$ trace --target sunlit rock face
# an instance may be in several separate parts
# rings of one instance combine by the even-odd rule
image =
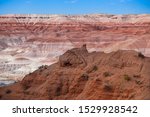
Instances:
[[[59,57],[59,60],[55,64],[42,66],[38,69],[31,73],[25,76],[22,81],[13,84],[5,87],[0,87],[0,100],[118,100],[150,100],[150,70],[150,57],[146,57],[142,54],[132,50],[120,50],[113,52],[109,53],[99,52],[91,52],[89,53],[86,47],[85,43],[82,47],[78,48],[74,48],[67,51]]]
[[[142,14],[144,15],[115,15],[95,14],[90,15],[77,15],[73,16],[57,15],[1,15],[0,18],[0,81],[15,80],[20,80],[27,74],[36,70],[39,66],[44,65],[49,65],[56,62],[58,60],[58,56],[62,54],[66,51],[70,49],[75,47],[79,47],[86,43],[89,51],[102,51],[107,52],[116,51],[120,49],[129,50],[134,50],[142,52],[145,56],[150,56],[150,15]]]

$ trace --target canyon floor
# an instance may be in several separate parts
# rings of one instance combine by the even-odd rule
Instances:
[[[149,79],[144,75],[149,75],[149,71],[142,68],[145,64],[149,64],[150,50],[150,14],[130,15],[114,15],[98,14],[76,15],[38,15],[34,14],[32,15],[0,15],[0,88],[0,99],[8,99],[8,95],[12,99],[22,99],[35,99],[34,95],[39,95],[39,100],[40,99],[83,99],[80,97],[88,96],[87,99],[106,99],[110,99],[103,90],[104,85],[112,85],[111,93],[107,93],[111,96],[113,95],[112,99],[149,99],[149,93],[145,94],[149,91]],[[69,67],[63,67],[59,64],[61,55],[72,48],[79,48],[84,44],[86,44],[88,53],[86,54],[91,58],[87,58],[83,55],[78,56],[77,61],[78,67],[73,66]],[[94,86],[102,92],[97,92],[102,95],[104,92],[104,97],[94,97],[96,93],[90,96],[90,94],[82,94],[83,90],[86,85],[93,86],[91,89],[84,89],[94,91],[94,87]],[[106,57],[106,61],[102,60],[105,64],[103,65],[96,56],[108,57],[112,60],[108,68],[104,65],[110,62]],[[33,87],[30,86],[24,89],[24,85],[24,81],[28,82],[31,84],[33,79],[27,79],[31,76],[35,78],[37,85],[33,83]],[[94,69],[99,69],[89,74],[84,74],[88,68],[94,66],[95,61],[99,61]],[[53,76],[54,78],[52,81],[51,88],[46,84],[37,84],[41,83],[51,82],[46,78],[46,74],[51,80]],[[42,67],[50,70],[49,73],[45,72],[41,75],[37,75],[39,70],[43,71]],[[70,84],[72,88],[75,84],[79,89],[74,89],[74,94],[68,94],[70,91]],[[121,68],[115,68],[113,72],[112,71],[115,64],[123,66],[125,63],[125,67]],[[59,78],[57,71],[63,74],[66,74],[66,78]],[[127,77],[127,82],[121,85],[123,79],[122,77]],[[85,75],[85,81],[82,79],[81,74]],[[78,63],[83,62],[87,64],[83,66]],[[37,92],[40,88],[43,89],[39,94]],[[137,57],[139,53],[144,58]],[[118,58],[114,58],[113,59],[115,52]],[[102,75],[104,71],[105,73],[108,78]],[[45,97],[44,91],[49,94]],[[100,85],[93,84],[95,82],[100,83]],[[51,73],[53,68],[55,75]],[[144,93],[142,96],[138,95],[142,92]],[[138,89],[134,92],[133,87]],[[117,92],[117,88],[121,91],[123,92]],[[109,83],[106,81],[112,78]],[[6,86],[9,85],[6,89],[2,86]],[[149,70],[149,65],[145,67]],[[91,82],[87,81],[92,78]],[[124,56],[127,60],[123,60]],[[64,89],[63,85],[67,85]],[[69,76],[72,71],[72,76]],[[131,87],[128,90],[127,86]],[[95,79],[101,80],[99,82]],[[52,97],[55,95],[60,95],[58,96]],[[68,77],[72,77],[69,80]],[[81,61],[79,60],[81,56]],[[58,94],[54,93],[58,92]],[[97,54],[90,54],[95,53]],[[24,95],[26,96],[19,96]]]

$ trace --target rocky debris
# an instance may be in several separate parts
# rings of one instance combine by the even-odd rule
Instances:
[[[23,80],[16,83],[12,85],[3,87],[0,88],[0,99],[49,99],[49,100],[58,99],[56,100],[62,99],[66,100],[67,99],[127,99],[135,99],[133,100],[139,99],[141,100],[150,99],[150,77],[149,79],[150,73],[150,58],[148,57],[139,56],[139,53],[134,51],[120,50],[115,52],[107,53],[99,52],[95,52],[89,53],[85,45],[80,48],[74,48],[64,53],[60,58],[58,62],[49,66],[42,66],[37,70],[25,76]]]

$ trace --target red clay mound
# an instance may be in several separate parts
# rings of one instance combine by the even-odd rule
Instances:
[[[25,76],[25,77],[22,81],[10,86],[2,87],[0,89],[0,99],[51,99],[49,100],[56,99],[60,100],[73,99],[132,99],[142,99],[140,100],[150,99],[150,58],[144,56],[140,53],[133,51],[127,51],[121,50],[113,52],[107,54],[102,52],[96,52],[88,53],[87,49],[85,44],[82,48],[76,48],[69,50],[65,53],[61,55],[58,62],[50,66],[42,66],[34,72],[30,74]]]

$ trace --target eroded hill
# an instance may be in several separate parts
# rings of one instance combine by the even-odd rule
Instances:
[[[80,48],[74,48],[69,50],[59,57],[59,61],[56,63],[49,66],[42,66],[37,70],[25,76],[23,80],[10,86],[2,87],[0,89],[0,99],[51,99],[49,100],[58,99],[78,99],[137,99],[142,99],[140,100],[150,99],[150,58],[146,57],[142,54],[134,51],[128,50],[119,50],[115,52],[108,53],[100,52],[87,52],[86,45],[82,45],[84,46]]]
[[[150,15],[146,14],[138,15],[112,15],[98,14],[66,16],[64,15],[36,15],[1,15],[0,18],[0,85],[2,81],[20,80],[27,74],[35,70],[42,65],[49,65],[57,61],[60,55],[66,51],[72,48],[79,47],[85,43],[86,43],[89,51],[100,51],[109,52],[116,51],[120,49],[125,50],[134,50],[142,52],[146,56],[150,56]]]

